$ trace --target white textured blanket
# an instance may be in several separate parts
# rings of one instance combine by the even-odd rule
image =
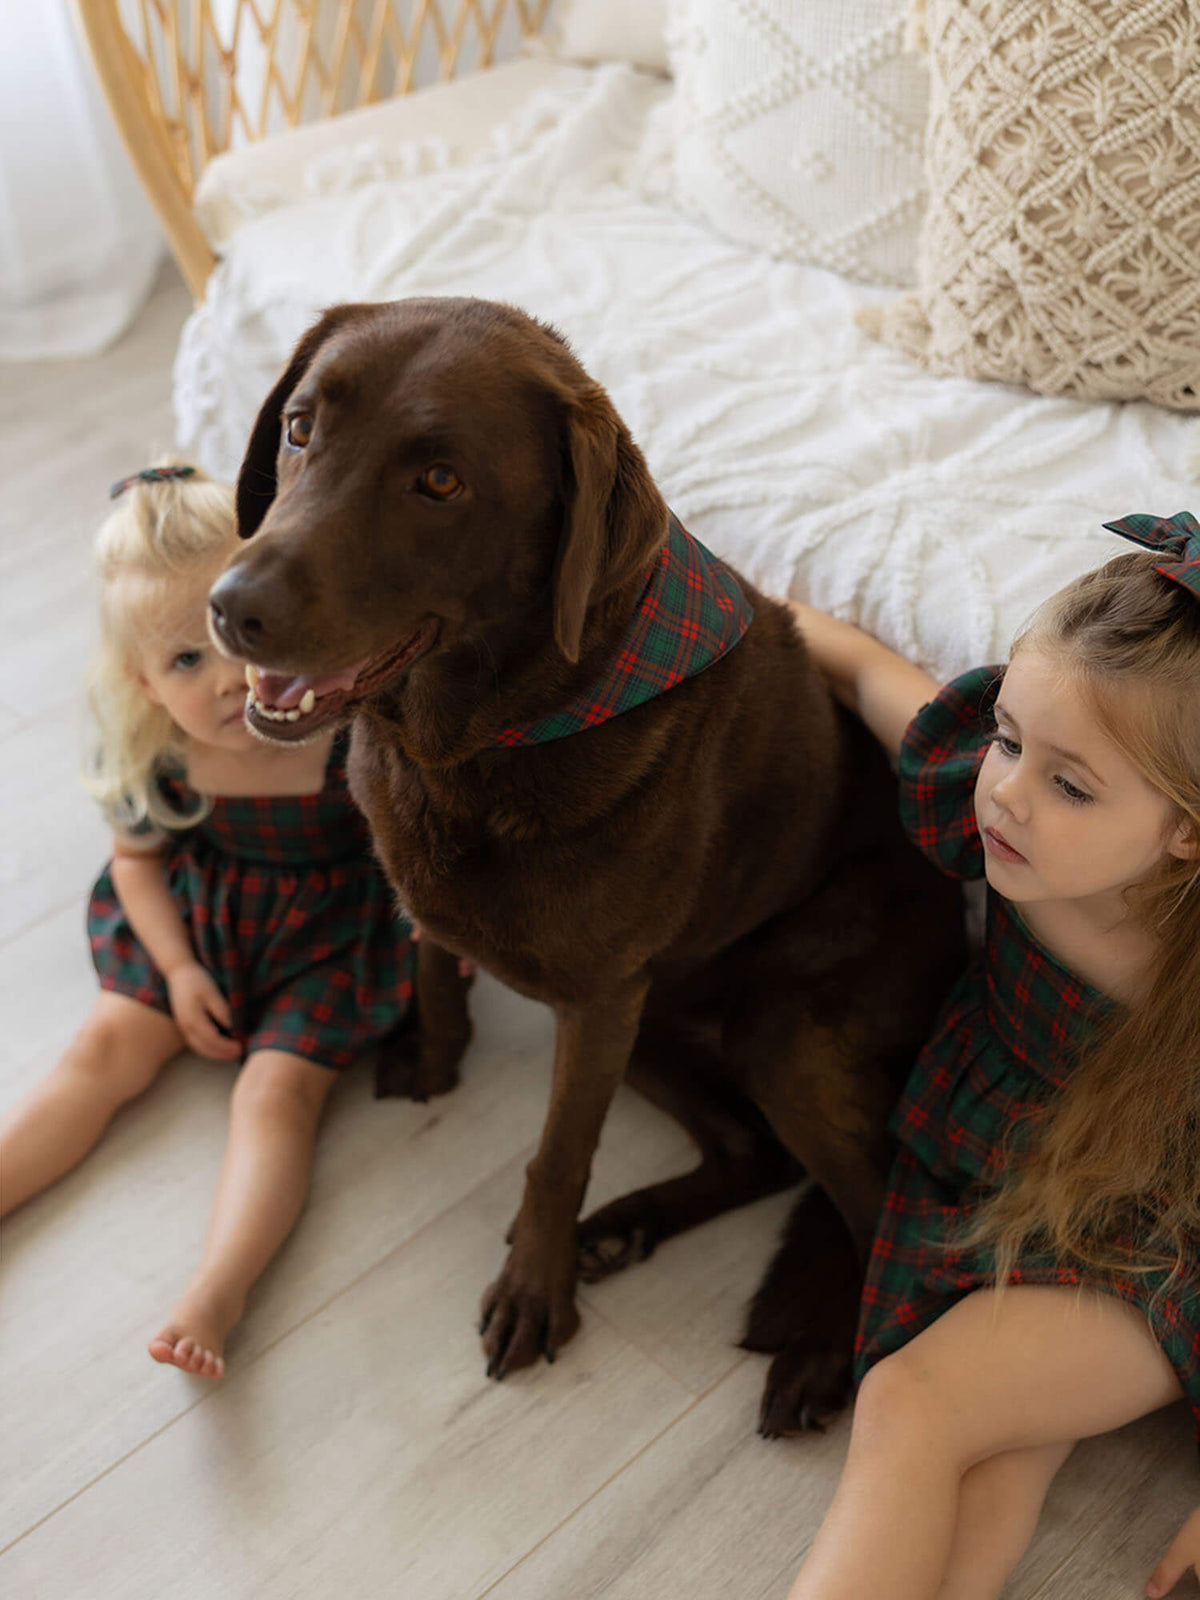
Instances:
[[[767,590],[805,598],[854,619],[940,676],[1004,654],[1014,628],[1042,596],[1119,549],[1100,522],[1133,511],[1199,510],[1200,423],[1150,406],[1047,400],[1020,389],[933,377],[870,340],[853,325],[854,308],[879,294],[724,242],[672,208],[669,178],[670,91],[661,81],[612,65],[590,71],[573,67],[498,132],[492,150],[464,165],[408,159],[357,145],[310,174],[310,198],[280,208],[268,202],[239,228],[182,338],[175,377],[180,441],[214,474],[234,475],[252,418],[296,338],[326,304],[424,294],[470,294],[509,301],[554,324],[615,399],[673,507],[691,531]]]

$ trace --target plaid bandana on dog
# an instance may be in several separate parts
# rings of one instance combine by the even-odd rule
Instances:
[[[1190,512],[1184,511],[1166,519],[1147,514],[1136,514],[1102,525],[1107,529],[1150,549],[1159,550],[1176,558],[1172,564],[1156,566],[1156,572],[1188,589],[1193,595],[1200,599],[1200,526]]]
[[[665,547],[650,577],[638,608],[607,672],[587,691],[547,718],[502,730],[492,742],[501,746],[517,746],[561,739],[619,715],[700,673],[740,642],[754,614],[735,576],[721,561],[689,535],[672,515]]]

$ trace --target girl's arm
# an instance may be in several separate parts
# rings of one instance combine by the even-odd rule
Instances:
[[[802,603],[789,602],[811,656],[839,700],[862,718],[894,760],[898,759],[904,733],[917,711],[937,694],[941,685],[931,676],[860,629]]]
[[[217,1027],[232,1028],[232,1013],[216,982],[196,957],[187,930],[172,898],[165,871],[165,846],[156,850],[135,849],[116,839],[110,877],[131,926],[166,981],[172,1016],[192,1049],[205,1056],[232,1060],[241,1055],[240,1045]]]
[[[194,963],[196,959],[188,934],[170,893],[165,871],[166,845],[153,849],[137,849],[116,838],[114,842],[111,877],[119,899],[132,928],[161,974],[169,979],[173,971],[182,965]]]

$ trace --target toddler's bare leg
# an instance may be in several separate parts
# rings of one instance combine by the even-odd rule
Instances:
[[[1074,1446],[1069,1443],[1026,1448],[995,1455],[969,1469],[961,1483],[954,1540],[944,1580],[937,1592],[937,1600],[995,1600],[1032,1539],[1049,1486]]]
[[[228,1330],[241,1318],[246,1294],[290,1232],[307,1198],[317,1126],[337,1072],[285,1052],[265,1049],[248,1057],[233,1090],[227,1148],[215,1196],[209,1232],[199,1266],[161,1329],[149,1342],[151,1356],[199,1376],[220,1377],[224,1370],[223,1349]]]
[[[147,1089],[164,1063],[184,1047],[183,1038],[171,1016],[125,996],[106,991],[99,995],[87,1019],[52,1071],[0,1117],[0,1217],[32,1197],[74,1168],[97,1143],[118,1107]]]
[[[1118,1427],[1179,1397],[1178,1381],[1138,1311],[1112,1298],[1053,1287],[1011,1287],[1000,1298],[988,1290],[970,1294],[906,1346],[874,1367],[860,1389],[845,1470],[832,1506],[792,1591],[791,1600],[856,1600],[885,1586],[890,1600],[933,1600],[948,1574],[950,1559],[970,1561],[971,1550],[957,1543],[961,1485],[969,1470],[990,1457],[1025,1449],[1058,1446]]]

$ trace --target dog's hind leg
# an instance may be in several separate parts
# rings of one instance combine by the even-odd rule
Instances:
[[[884,1193],[887,1168],[886,1123],[895,1092],[878,1037],[871,1038],[871,1022],[840,1014],[836,1025],[814,1023],[810,995],[794,988],[790,997],[755,995],[726,1030],[726,1049],[738,1081],[750,1089],[776,1134],[808,1171],[816,1187],[803,1197],[755,1303],[746,1337],[748,1346],[778,1352],[768,1377],[760,1421],[760,1430],[771,1436],[816,1427],[844,1406],[852,1389],[852,1355],[862,1275]]]
[[[783,1238],[752,1301],[741,1348],[773,1356],[760,1407],[759,1432],[768,1439],[820,1427],[825,1419],[845,1406],[853,1386],[849,1362],[842,1357],[853,1345],[861,1290],[860,1268],[845,1223],[825,1191],[813,1183],[798,1197]],[[823,1372],[816,1366],[809,1336],[815,1313],[820,1318],[823,1338],[829,1342],[831,1357]]]
[[[707,1220],[798,1183],[805,1176],[801,1166],[780,1143],[757,1108],[731,1084],[717,1057],[701,1039],[660,1022],[645,1022],[631,1060],[628,1080],[639,1092],[682,1125],[699,1147],[702,1161],[691,1172],[618,1197],[579,1224],[579,1269],[582,1280],[594,1283],[650,1255],[658,1244]]]

